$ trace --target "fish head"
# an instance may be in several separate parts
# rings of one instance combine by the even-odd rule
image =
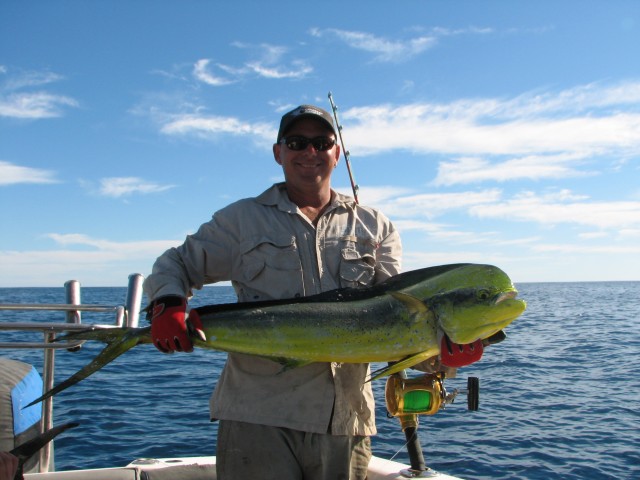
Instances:
[[[490,265],[468,265],[453,273],[451,279],[441,279],[441,288],[438,293],[428,299],[427,304],[437,318],[438,328],[448,336],[453,343],[468,344],[480,339],[487,339],[506,327],[522,314],[526,308],[526,302],[517,298],[518,293],[511,280],[502,270]]]

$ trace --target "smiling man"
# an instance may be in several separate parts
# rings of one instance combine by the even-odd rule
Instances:
[[[274,158],[283,168],[288,196],[312,222],[316,222],[324,209],[331,203],[331,175],[338,163],[340,156],[340,148],[336,141],[336,134],[331,117],[325,111],[309,105],[303,105],[285,115],[282,119],[277,140],[273,147]]]
[[[401,245],[399,235],[387,217],[375,209],[358,205],[353,198],[335,192],[331,187],[331,177],[340,157],[340,148],[336,141],[336,129],[330,114],[316,106],[302,105],[282,116],[273,153],[275,160],[283,168],[285,181],[274,185],[258,196],[237,201],[217,212],[180,246],[169,250],[159,257],[144,285],[146,293],[152,301],[152,334],[156,347],[163,352],[194,350],[185,323],[188,296],[206,284],[230,280],[241,302],[290,298],[315,294],[337,288],[373,285],[400,271]],[[371,383],[366,381],[369,370],[369,364],[315,363],[283,371],[281,365],[265,358],[230,352],[211,399],[211,418],[220,420],[217,444],[217,473],[220,480],[252,478],[302,480],[363,480],[371,453],[369,436],[376,433]],[[194,314],[191,320],[198,327]]]

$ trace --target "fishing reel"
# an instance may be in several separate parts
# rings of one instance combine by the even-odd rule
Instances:
[[[443,385],[445,375],[442,371],[423,375],[413,378],[406,378],[406,375],[394,374],[388,377],[385,389],[386,406],[390,416],[397,417],[424,415],[433,415],[448,404],[453,403],[458,394],[467,393],[467,403],[469,411],[477,411],[479,407],[479,379],[475,377],[468,377],[466,390],[455,389],[448,394]]]

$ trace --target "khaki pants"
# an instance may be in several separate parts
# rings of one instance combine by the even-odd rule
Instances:
[[[369,437],[353,436],[343,436],[309,433],[289,429],[238,422],[221,420],[219,424],[217,447],[217,480],[245,480],[251,478],[266,480],[365,480],[371,452]]]

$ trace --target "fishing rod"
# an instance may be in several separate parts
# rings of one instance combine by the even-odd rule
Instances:
[[[334,102],[333,97],[331,92],[328,93],[328,98],[332,108],[333,114],[335,120],[337,131],[341,144],[341,146],[348,172],[353,193],[356,204],[359,203],[358,199],[358,195],[359,187],[355,181],[352,171],[350,163],[350,153],[345,147],[344,141],[342,135],[342,126],[339,122],[337,112],[338,108]]]
[[[453,403],[457,395],[465,390],[456,389],[450,393],[445,390],[444,385],[445,373],[441,372],[426,374],[413,378],[408,377],[405,369],[388,377],[385,387],[385,402],[389,416],[398,418],[406,439],[405,447],[409,456],[411,469],[402,471],[403,476],[410,478],[424,478],[433,476],[432,471],[426,464],[418,435],[418,415],[433,415],[446,405]],[[467,380],[467,403],[469,411],[477,411],[479,407],[479,378],[470,376]]]

